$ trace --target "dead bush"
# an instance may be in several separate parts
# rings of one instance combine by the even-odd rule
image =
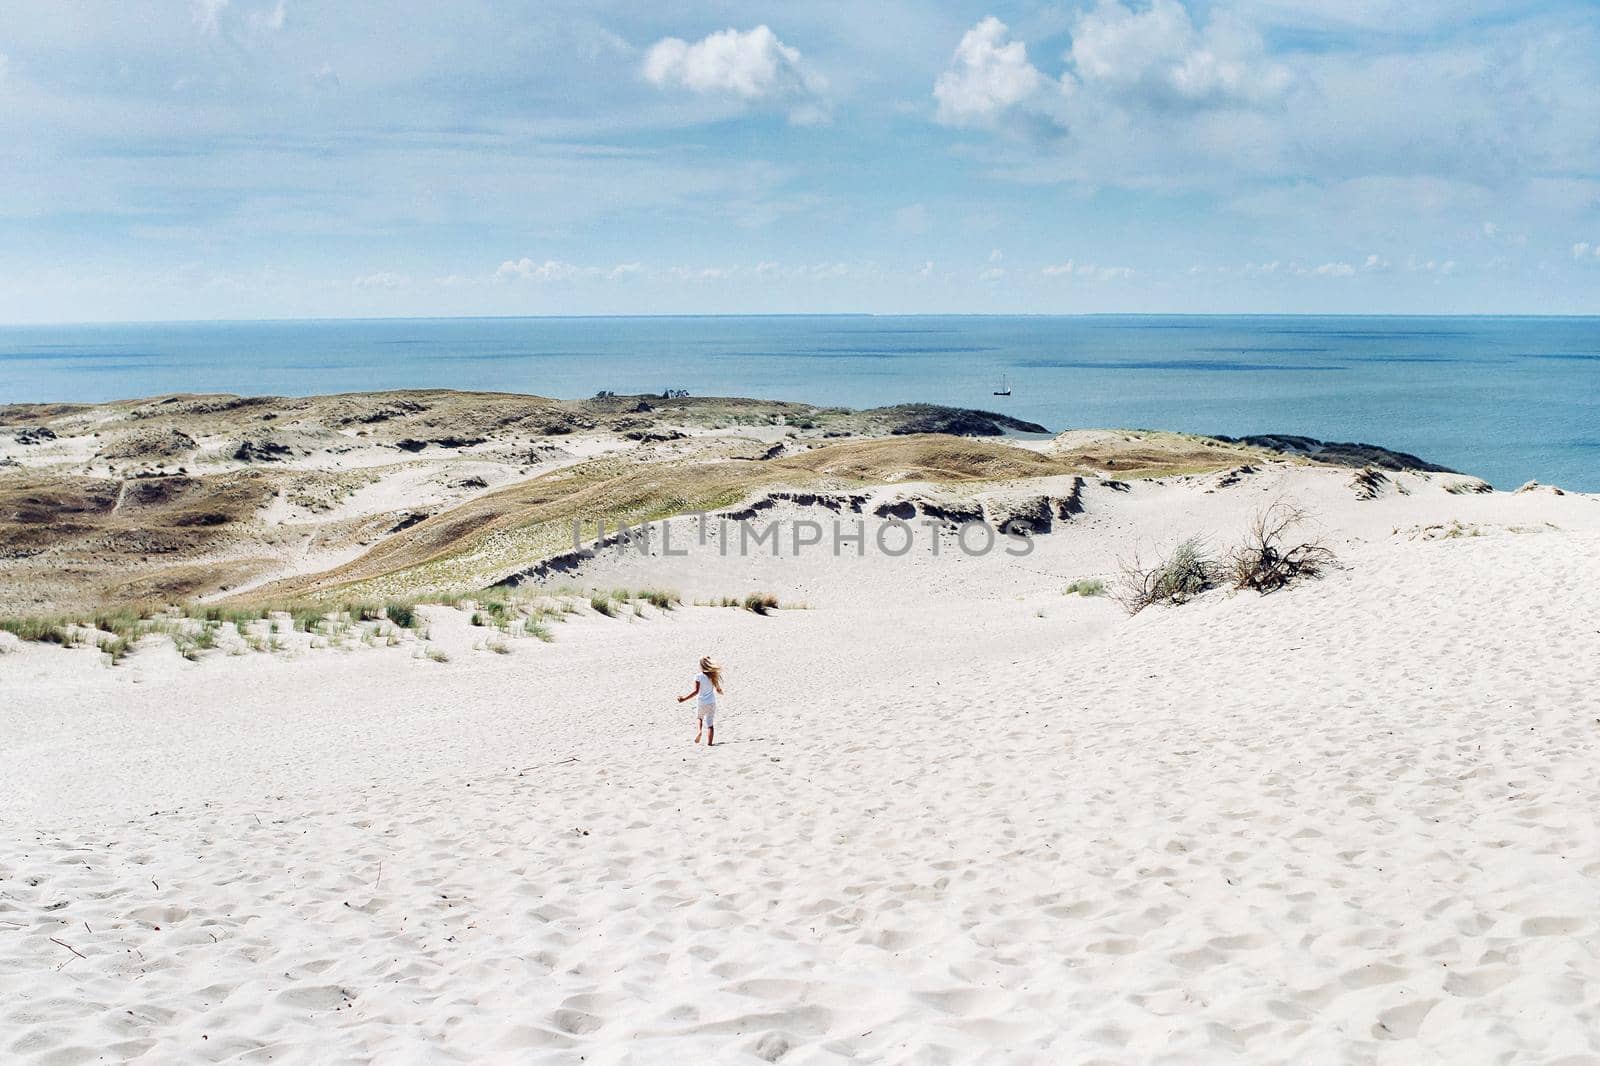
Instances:
[[[1291,532],[1306,522],[1306,514],[1294,505],[1279,501],[1263,509],[1252,520],[1243,544],[1228,558],[1229,575],[1236,590],[1252,589],[1262,593],[1274,591],[1303,578],[1315,577],[1338,562],[1334,552],[1319,542],[1310,540],[1291,543]]]
[[[1138,553],[1119,563],[1120,576],[1113,597],[1132,616],[1151,604],[1180,605],[1217,586],[1219,569],[1201,538],[1193,537],[1180,542],[1165,558],[1152,565],[1144,563]]]

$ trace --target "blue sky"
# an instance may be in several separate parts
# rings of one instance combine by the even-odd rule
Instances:
[[[0,20],[0,322],[317,316],[785,312],[1600,312],[1600,7],[1587,0],[1099,0],[1083,3],[493,3],[338,5],[292,0],[172,0],[142,4],[12,0]]]

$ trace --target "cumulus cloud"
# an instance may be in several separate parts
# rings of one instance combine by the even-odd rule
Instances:
[[[949,67],[937,77],[933,92],[937,105],[937,120],[942,124],[959,127],[993,126],[1006,112],[1038,95],[1049,81],[1028,60],[1024,42],[1009,40],[1009,27],[991,15],[966,32],[956,48]]]
[[[1310,270],[1311,274],[1319,277],[1342,278],[1353,276],[1357,271],[1351,264],[1344,262],[1326,262]]]
[[[646,53],[642,69],[645,79],[657,87],[686,90],[703,95],[731,98],[747,103],[776,103],[787,107],[791,121],[803,125],[827,121],[826,79],[807,64],[798,50],[784,43],[764,24],[744,32],[731,28],[713,33],[694,44],[672,36],[656,42]]]
[[[1574,260],[1583,261],[1587,259],[1600,259],[1600,242],[1593,244],[1586,241],[1575,242],[1571,247],[1571,253]]]
[[[1070,259],[1062,263],[1047,265],[1041,269],[1041,274],[1045,277],[1065,280],[1075,278],[1097,281],[1127,280],[1137,275],[1137,271],[1130,267],[1101,265],[1092,263],[1078,263]]]
[[[1245,25],[1218,14],[1199,27],[1179,0],[1156,0],[1139,10],[1115,0],[1101,0],[1098,6],[1077,16],[1070,47],[1063,57],[1069,67],[1057,79],[1044,74],[1029,60],[1025,42],[1011,39],[1007,24],[990,15],[964,34],[946,70],[935,80],[936,120],[948,126],[993,128],[1020,114],[1043,120],[1058,128],[1101,121],[1107,110],[1189,112],[1211,109],[1255,108],[1282,99],[1292,83],[1288,68],[1267,58],[1261,37]]]
[[[575,280],[581,278],[598,276],[601,272],[599,268],[580,266],[558,260],[546,260],[541,263],[525,257],[515,260],[506,260],[500,265],[495,274],[496,279],[517,279],[542,282]]]
[[[1102,0],[1098,7],[1079,16],[1068,56],[1079,84],[1152,107],[1194,108],[1261,105],[1281,98],[1290,85],[1289,69],[1266,58],[1261,37],[1243,24],[1216,15],[1201,29],[1178,0],[1154,0],[1148,8],[1136,11],[1115,0]]]
[[[594,265],[580,265],[552,258],[540,262],[527,257],[502,262],[493,275],[495,281],[519,280],[533,282],[569,282],[583,280],[597,280],[617,281],[652,274],[648,267],[637,261],[621,263],[608,268]]]

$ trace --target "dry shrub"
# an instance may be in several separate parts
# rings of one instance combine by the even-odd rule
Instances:
[[[1131,616],[1154,604],[1180,605],[1215,587],[1218,581],[1219,567],[1210,557],[1203,541],[1195,536],[1179,543],[1167,557],[1153,564],[1146,564],[1137,553],[1119,563],[1120,575],[1113,597]]]
[[[1230,555],[1228,564],[1233,587],[1238,590],[1251,589],[1263,593],[1274,591],[1303,578],[1315,577],[1337,562],[1334,552],[1317,541],[1291,542],[1291,532],[1306,521],[1306,513],[1294,505],[1279,501],[1258,512],[1252,520],[1243,544]]]
[[[744,599],[742,605],[745,609],[763,615],[779,608],[779,600],[774,594],[754,592],[747,595]]]

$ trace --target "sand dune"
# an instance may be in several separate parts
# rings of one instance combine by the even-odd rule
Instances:
[[[1586,497],[1404,495],[1357,503],[1338,473],[1292,485],[1314,500],[1347,565],[1323,580],[1270,596],[1217,594],[1129,619],[1106,600],[1061,596],[1059,576],[1149,532],[1124,514],[1041,537],[1039,568],[1001,584],[983,567],[865,564],[836,589],[829,565],[773,560],[757,578],[812,587],[812,608],[772,614],[689,606],[628,621],[587,614],[505,657],[478,650],[460,613],[436,611],[434,637],[454,654],[437,664],[401,648],[184,660],[143,651],[113,670],[89,652],[27,646],[0,657],[8,695],[0,868],[0,1051],[8,1061],[617,1062],[1587,1062],[1600,1055],[1600,834],[1595,825],[1600,504]],[[1252,497],[1172,484],[1137,487],[1124,505],[1178,527],[1237,522]],[[672,702],[702,650],[727,660],[731,682],[718,749],[694,748],[689,714]],[[1483,535],[1419,535],[1460,513]]]

